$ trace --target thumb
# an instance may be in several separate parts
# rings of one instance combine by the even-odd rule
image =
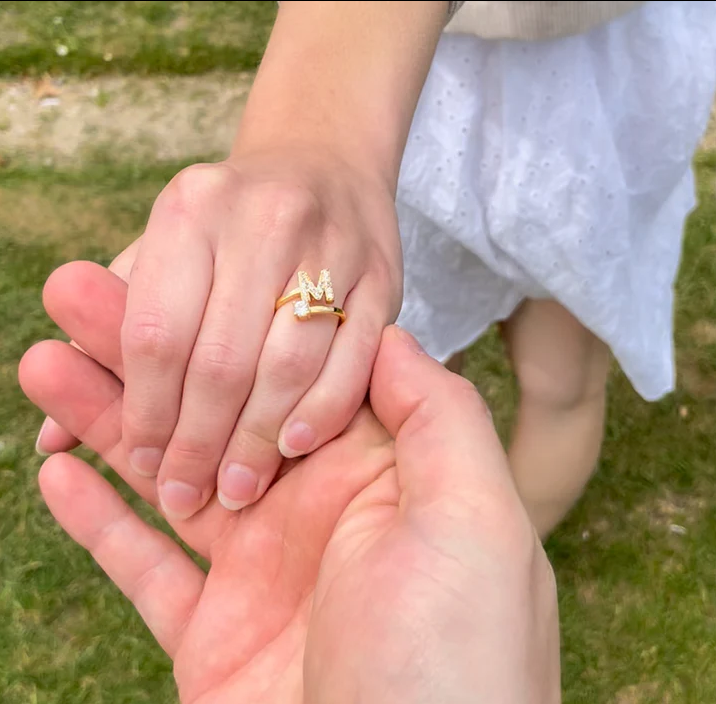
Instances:
[[[408,505],[418,509],[446,499],[452,499],[490,516],[503,515],[505,510],[524,512],[511,478],[507,458],[493,425],[489,411],[474,386],[467,380],[446,370],[441,364],[424,353],[413,336],[395,325],[385,330],[376,362],[371,383],[371,404],[377,417],[396,441],[396,459],[401,489],[408,500]]]

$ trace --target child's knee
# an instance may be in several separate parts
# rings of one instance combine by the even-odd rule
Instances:
[[[554,301],[527,301],[504,326],[504,335],[514,371],[518,381],[522,398],[556,410],[568,410],[603,400],[610,359],[608,347],[561,306]]]
[[[606,352],[603,360],[589,360],[590,363],[579,363],[583,360],[565,361],[561,364],[542,365],[535,361],[527,359],[517,362],[514,367],[522,399],[558,411],[567,411],[598,403],[603,403],[605,397],[608,362]]]

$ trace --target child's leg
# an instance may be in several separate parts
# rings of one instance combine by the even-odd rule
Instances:
[[[459,352],[454,355],[445,363],[445,367],[450,371],[457,374],[462,375],[465,359],[465,352]]]
[[[503,332],[520,389],[520,400],[509,455],[517,487],[539,534],[543,539],[559,523],[579,497],[593,472],[601,447],[605,409],[606,383],[610,358],[608,347],[580,324],[567,310],[555,302],[530,300],[524,303],[503,326]]]

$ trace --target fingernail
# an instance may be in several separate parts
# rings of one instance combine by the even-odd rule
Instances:
[[[258,487],[258,477],[253,470],[235,463],[231,463],[224,470],[220,480],[220,485],[217,493],[220,503],[230,511],[237,511],[243,508],[255,499]]]
[[[182,481],[172,480],[167,480],[159,489],[159,495],[162,508],[167,517],[176,520],[184,520],[188,518],[198,511],[201,506],[201,495],[199,490],[195,487]]]
[[[158,473],[163,455],[163,451],[158,448],[135,448],[129,455],[130,466],[138,474],[145,477],[155,477]]]
[[[425,354],[424,349],[413,335],[404,329],[396,325],[396,331],[398,336],[410,350],[420,355]]]
[[[281,435],[278,442],[279,451],[286,458],[294,458],[306,454],[312,447],[316,440],[316,434],[311,427],[305,423],[300,421],[296,421],[291,423],[287,429]]]
[[[35,450],[38,455],[45,457],[49,456],[51,453],[44,449],[42,445],[44,431],[50,419],[46,418],[43,422],[36,441]]]

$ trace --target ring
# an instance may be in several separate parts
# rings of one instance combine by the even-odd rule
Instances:
[[[320,303],[325,297],[325,302],[329,304],[333,303],[335,298],[329,269],[322,269],[317,284],[313,282],[306,271],[298,271],[298,280],[299,286],[277,300],[275,307],[276,311],[288,302],[294,301],[294,314],[297,319],[303,321],[309,320],[314,315],[336,315],[339,319],[339,324],[345,322],[346,318],[345,311],[337,306],[327,305],[311,305],[311,298]]]
[[[326,306],[322,305],[316,306],[308,306],[297,311],[295,307],[299,305],[298,302],[294,307],[294,313],[298,319],[304,321],[310,319],[314,315],[324,315],[326,314],[338,316],[339,320],[339,325],[347,320],[345,312],[342,308],[335,306]]]

